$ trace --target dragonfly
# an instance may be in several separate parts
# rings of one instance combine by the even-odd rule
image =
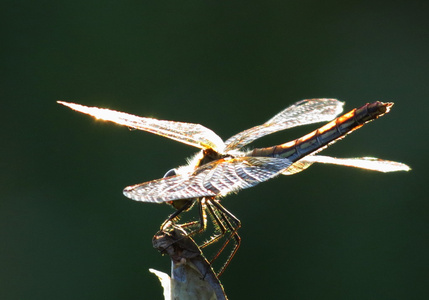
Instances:
[[[410,167],[402,163],[370,157],[346,158],[338,158],[320,155],[318,153],[355,130],[389,112],[394,104],[390,102],[384,103],[379,101],[366,104],[338,117],[343,110],[344,103],[335,99],[321,98],[302,100],[286,108],[264,123],[243,131],[224,141],[213,131],[199,124],[181,122],[141,117],[122,112],[61,101],[59,103],[76,111],[90,115],[96,118],[166,137],[197,148],[202,149],[188,160],[188,164],[169,171],[162,178],[126,187],[123,191],[124,195],[132,200],[155,203],[168,203],[176,209],[161,226],[161,230],[173,226],[179,226],[188,230],[188,236],[203,232],[207,229],[208,216],[214,225],[215,233],[199,247],[203,248],[214,243],[224,237],[224,241],[210,263],[217,259],[232,240],[232,249],[226,261],[218,273],[219,277],[224,272],[239,248],[241,241],[238,231],[242,223],[219,202],[221,198],[231,193],[255,186],[279,175],[291,175],[303,171],[315,163],[331,164],[382,172],[409,171]],[[245,150],[245,146],[262,137],[286,129],[320,122],[329,122],[323,126],[300,138],[275,146]],[[191,209],[197,203],[200,220],[178,224],[180,214]]]

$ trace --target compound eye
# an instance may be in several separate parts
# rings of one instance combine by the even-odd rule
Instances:
[[[176,169],[170,169],[164,176],[164,178],[169,177],[176,175]]]

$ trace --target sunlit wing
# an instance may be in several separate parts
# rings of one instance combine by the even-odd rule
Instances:
[[[283,175],[290,175],[295,174],[304,170],[309,167],[314,163],[319,163],[332,164],[365,169],[375,171],[383,172],[408,171],[412,169],[410,167],[402,163],[375,158],[371,157],[349,158],[336,158],[327,156],[315,155],[309,155],[291,165],[291,166],[282,172]]]
[[[169,201],[210,196],[223,196],[231,192],[247,188],[252,187],[277,175],[292,163],[286,159],[262,157],[239,157],[241,158],[221,159],[204,165],[198,168],[192,173],[173,176],[147,182],[124,188],[124,195],[131,199],[139,201],[159,203]]]
[[[58,103],[66,106],[72,109],[92,116],[98,119],[109,121],[132,128],[145,131],[166,137],[195,147],[203,149],[211,148],[219,152],[223,152],[224,146],[222,139],[211,130],[199,124],[188,123],[154,119],[152,118],[139,117],[134,115],[107,109],[103,109],[95,107],[89,107],[77,104],[60,101],[57,101]]]
[[[325,121],[329,121],[333,119],[342,112],[344,103],[334,99],[309,99],[300,101],[285,109],[263,124],[258,126],[253,127],[237,134],[228,139],[225,143],[226,147],[225,151],[236,149],[239,149],[255,140],[272,133],[298,126]]]

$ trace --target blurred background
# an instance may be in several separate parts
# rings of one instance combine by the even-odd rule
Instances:
[[[169,168],[184,164],[197,149],[161,137],[96,120],[56,104],[56,99],[123,111],[142,116],[204,124],[225,139],[240,131],[264,122],[289,105],[301,99],[331,97],[346,101],[345,111],[376,100],[396,102],[390,114],[368,125],[326,150],[324,154],[341,157],[372,156],[409,163],[413,171],[385,174],[336,166],[318,165],[294,176],[282,176],[224,199],[222,203],[242,221],[242,246],[222,278],[229,299],[429,299],[429,220],[427,134],[429,49],[427,12],[428,4],[423,1],[184,1],[4,1],[1,10],[1,93],[2,141],[0,164],[0,299],[162,299],[162,289],[156,277],[148,272],[148,267],[169,272],[170,261],[152,248],[151,239],[163,220],[173,211],[169,206],[134,202],[121,195],[125,186],[162,177]],[[281,132],[257,141],[251,146],[270,146],[294,139],[314,129],[318,125]]]

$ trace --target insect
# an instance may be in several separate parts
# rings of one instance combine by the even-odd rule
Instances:
[[[218,274],[223,273],[239,247],[241,239],[237,232],[241,225],[240,221],[220,204],[220,198],[238,190],[252,187],[281,174],[288,175],[298,173],[315,163],[327,163],[384,172],[403,171],[411,170],[408,166],[402,163],[369,157],[351,158],[338,158],[316,155],[322,150],[367,123],[389,112],[394,103],[372,102],[334,119],[341,111],[344,103],[334,99],[309,99],[300,101],[285,109],[263,124],[251,128],[241,132],[224,141],[211,130],[199,124],[179,122],[140,117],[121,112],[59,101],[57,102],[72,109],[101,119],[163,136],[201,149],[186,165],[169,171],[163,178],[126,187],[123,192],[126,197],[138,201],[170,204],[177,210],[162,224],[161,229],[176,225],[189,230],[190,235],[203,232],[207,227],[207,215],[213,221],[216,233],[199,247],[203,248],[229,234],[212,261],[216,259],[232,239],[234,248]],[[266,148],[258,148],[246,151],[242,148],[257,139],[269,134],[294,127],[324,121],[330,122],[302,137],[286,143]],[[194,204],[198,204],[200,220],[177,225],[178,216],[183,212],[189,210]]]

